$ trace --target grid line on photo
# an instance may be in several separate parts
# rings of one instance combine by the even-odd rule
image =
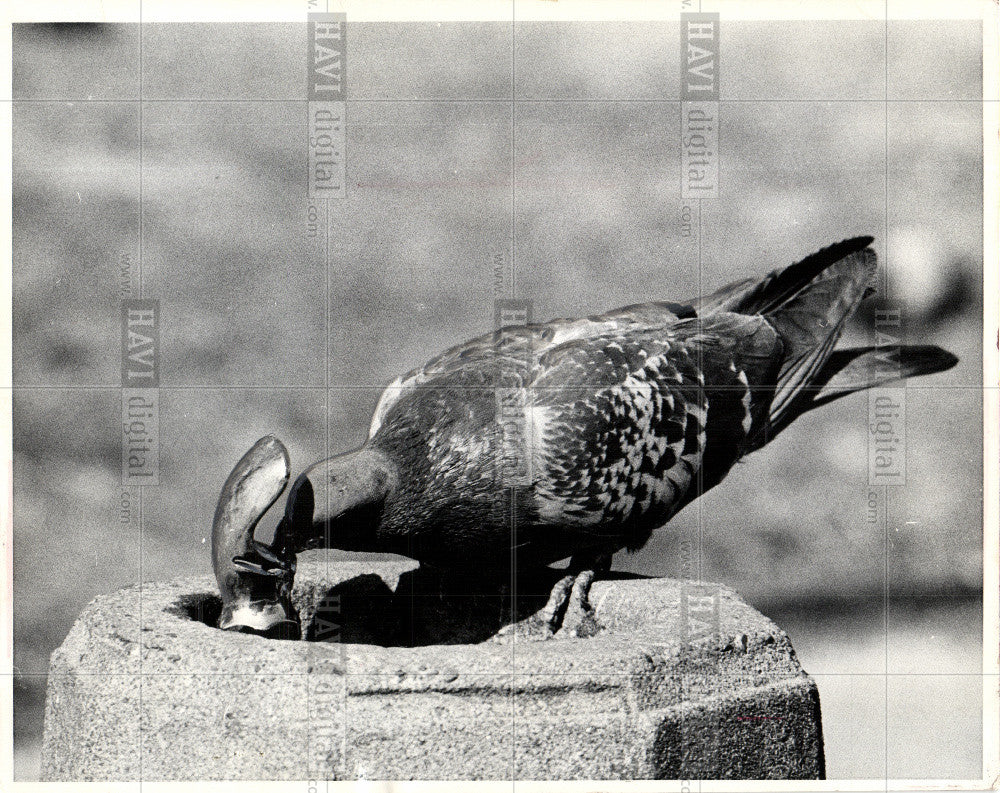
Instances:
[[[884,103],[883,107],[884,147],[883,157],[884,167],[884,200],[883,213],[884,217],[883,238],[888,242],[889,210],[889,137],[888,114],[889,78],[888,56],[889,40],[889,0],[885,0],[883,51],[884,71]],[[888,622],[889,604],[889,527],[888,485],[884,485],[882,495],[886,505],[884,514],[883,539],[884,550],[883,575],[883,649],[884,661],[883,672],[887,673],[889,669],[889,626]],[[885,764],[883,776],[887,793],[889,788],[889,729],[888,724],[889,694],[888,675],[885,679],[884,720],[884,754]],[[883,277],[882,291],[888,301],[889,272],[890,266],[887,247],[887,259],[881,269]]]
[[[517,298],[516,231],[516,186],[517,182],[516,129],[516,2],[511,1],[510,73],[510,153],[510,238],[509,261],[510,298],[512,302]],[[510,561],[511,571],[509,585],[511,589],[511,620],[517,612],[517,566],[519,561],[517,553],[517,494],[515,488],[510,488]],[[513,685],[511,685],[509,704],[511,717],[511,738],[510,773],[512,791],[516,790],[517,766],[517,711]],[[516,670],[517,638],[516,633],[511,642],[511,664],[510,671],[512,684]],[[528,426],[527,431],[530,454],[533,436]],[[501,480],[502,487],[507,485]]]
[[[144,227],[144,193],[143,188],[144,152],[143,105],[143,47],[142,0],[139,1],[139,11],[138,44],[139,48],[138,69],[138,145],[139,167],[138,181],[139,197],[139,218],[137,288],[139,300],[143,299]],[[139,566],[139,627],[141,636],[144,628],[143,619],[143,564],[145,556],[145,535],[143,501],[143,485],[136,488],[138,492]],[[143,770],[144,748],[142,715],[143,709],[143,658],[140,652],[138,670],[139,674],[138,687],[139,722],[138,739],[139,789],[141,793],[144,775]],[[127,352],[123,348],[122,357]]]
[[[433,97],[385,98],[358,96],[346,100],[352,103],[417,104],[440,104],[463,103],[514,105],[529,104],[659,104],[673,105],[678,103],[677,98],[648,99],[638,98],[604,98],[600,97],[582,98],[507,98],[493,97],[479,98]],[[195,97],[131,99],[50,98],[16,98],[4,101],[20,104],[37,103],[41,104],[52,103],[64,104],[68,101],[90,104],[207,104],[308,104],[301,97],[281,98],[238,98],[232,99]],[[876,105],[937,104],[964,104],[981,105],[986,101],[995,103],[1000,101],[963,98],[916,98],[876,99],[859,97],[855,98],[747,98],[719,97],[720,104],[872,104]]]
[[[245,391],[250,390],[273,391],[376,391],[380,393],[386,387],[386,383],[376,384],[358,383],[360,384],[333,384],[327,389],[319,385],[282,385],[248,384],[243,385],[221,384],[161,385],[159,391]],[[106,391],[120,389],[118,385],[106,384],[63,384],[41,385],[27,385],[13,386],[13,392],[23,392],[61,390],[74,391],[102,390]],[[967,384],[938,384],[912,383],[906,380],[906,385],[899,388],[916,391],[984,391],[983,386]],[[746,389],[742,387],[734,387],[723,384],[718,384],[705,387],[713,391],[724,392],[745,393]],[[495,389],[488,387],[462,386],[449,386],[449,391],[490,392]],[[531,390],[537,392],[563,390],[563,386],[532,386]],[[804,386],[803,392],[813,391],[820,393],[824,388],[815,386]],[[417,385],[414,390],[439,390],[436,386]],[[984,387],[989,390],[999,390],[1000,386],[992,385]],[[583,387],[589,385],[584,381]]]

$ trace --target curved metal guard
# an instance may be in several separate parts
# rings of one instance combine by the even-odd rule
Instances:
[[[219,626],[223,629],[250,629],[263,633],[283,624],[298,623],[289,598],[295,569],[294,555],[283,559],[265,545],[254,540],[254,529],[261,518],[280,496],[287,486],[290,470],[289,456],[284,445],[274,436],[266,436],[258,441],[237,463],[223,486],[213,520],[212,546],[213,566],[223,602]]]

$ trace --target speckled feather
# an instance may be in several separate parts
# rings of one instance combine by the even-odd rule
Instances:
[[[693,303],[650,302],[583,319],[505,328],[450,349],[388,386],[375,411],[367,444],[393,459],[399,471],[399,485],[384,505],[379,533],[382,548],[443,564],[508,555],[512,545],[540,565],[573,554],[638,548],[682,507],[720,481],[740,457],[768,442],[776,393],[786,407],[823,365],[849,316],[869,289],[875,266],[866,237],[838,244],[762,280],[740,282]],[[508,482],[501,459],[505,455],[517,457],[523,475]]]

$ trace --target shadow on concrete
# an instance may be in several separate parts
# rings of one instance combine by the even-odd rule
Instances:
[[[543,609],[556,582],[565,575],[565,569],[545,568],[526,571],[514,578],[462,575],[423,566],[401,573],[394,589],[376,573],[361,574],[332,586],[310,602],[294,600],[302,626],[280,626],[266,634],[266,638],[323,642],[330,641],[391,647],[413,647],[444,644],[473,644],[488,641],[507,626],[529,620]],[[177,603],[179,611],[188,618],[217,627],[222,602],[217,595],[200,593],[186,597]],[[647,576],[612,571],[604,580],[641,579]]]

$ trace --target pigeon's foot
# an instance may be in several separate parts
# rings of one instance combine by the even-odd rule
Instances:
[[[591,637],[601,630],[589,598],[589,593],[596,574],[605,572],[610,569],[611,555],[600,556],[574,557],[567,569],[567,573],[554,584],[545,605],[539,612],[528,619],[507,626],[497,633],[497,639],[503,641],[513,635],[526,640],[538,640]]]
[[[589,601],[589,593],[596,571],[587,568],[573,576],[566,576],[570,581],[569,591],[565,596],[566,601],[558,628],[553,631],[553,638],[586,638],[594,635],[600,631],[595,612]],[[557,593],[554,588],[553,596]]]
[[[596,634],[602,629],[596,618],[596,612],[590,603],[589,596],[591,587],[596,575],[609,572],[612,561],[612,553],[575,556],[571,559],[568,569],[570,575],[563,579],[553,588],[550,603],[560,595],[566,602],[552,612],[558,623],[551,625],[553,638],[586,638]],[[559,586],[569,579],[568,590]]]

